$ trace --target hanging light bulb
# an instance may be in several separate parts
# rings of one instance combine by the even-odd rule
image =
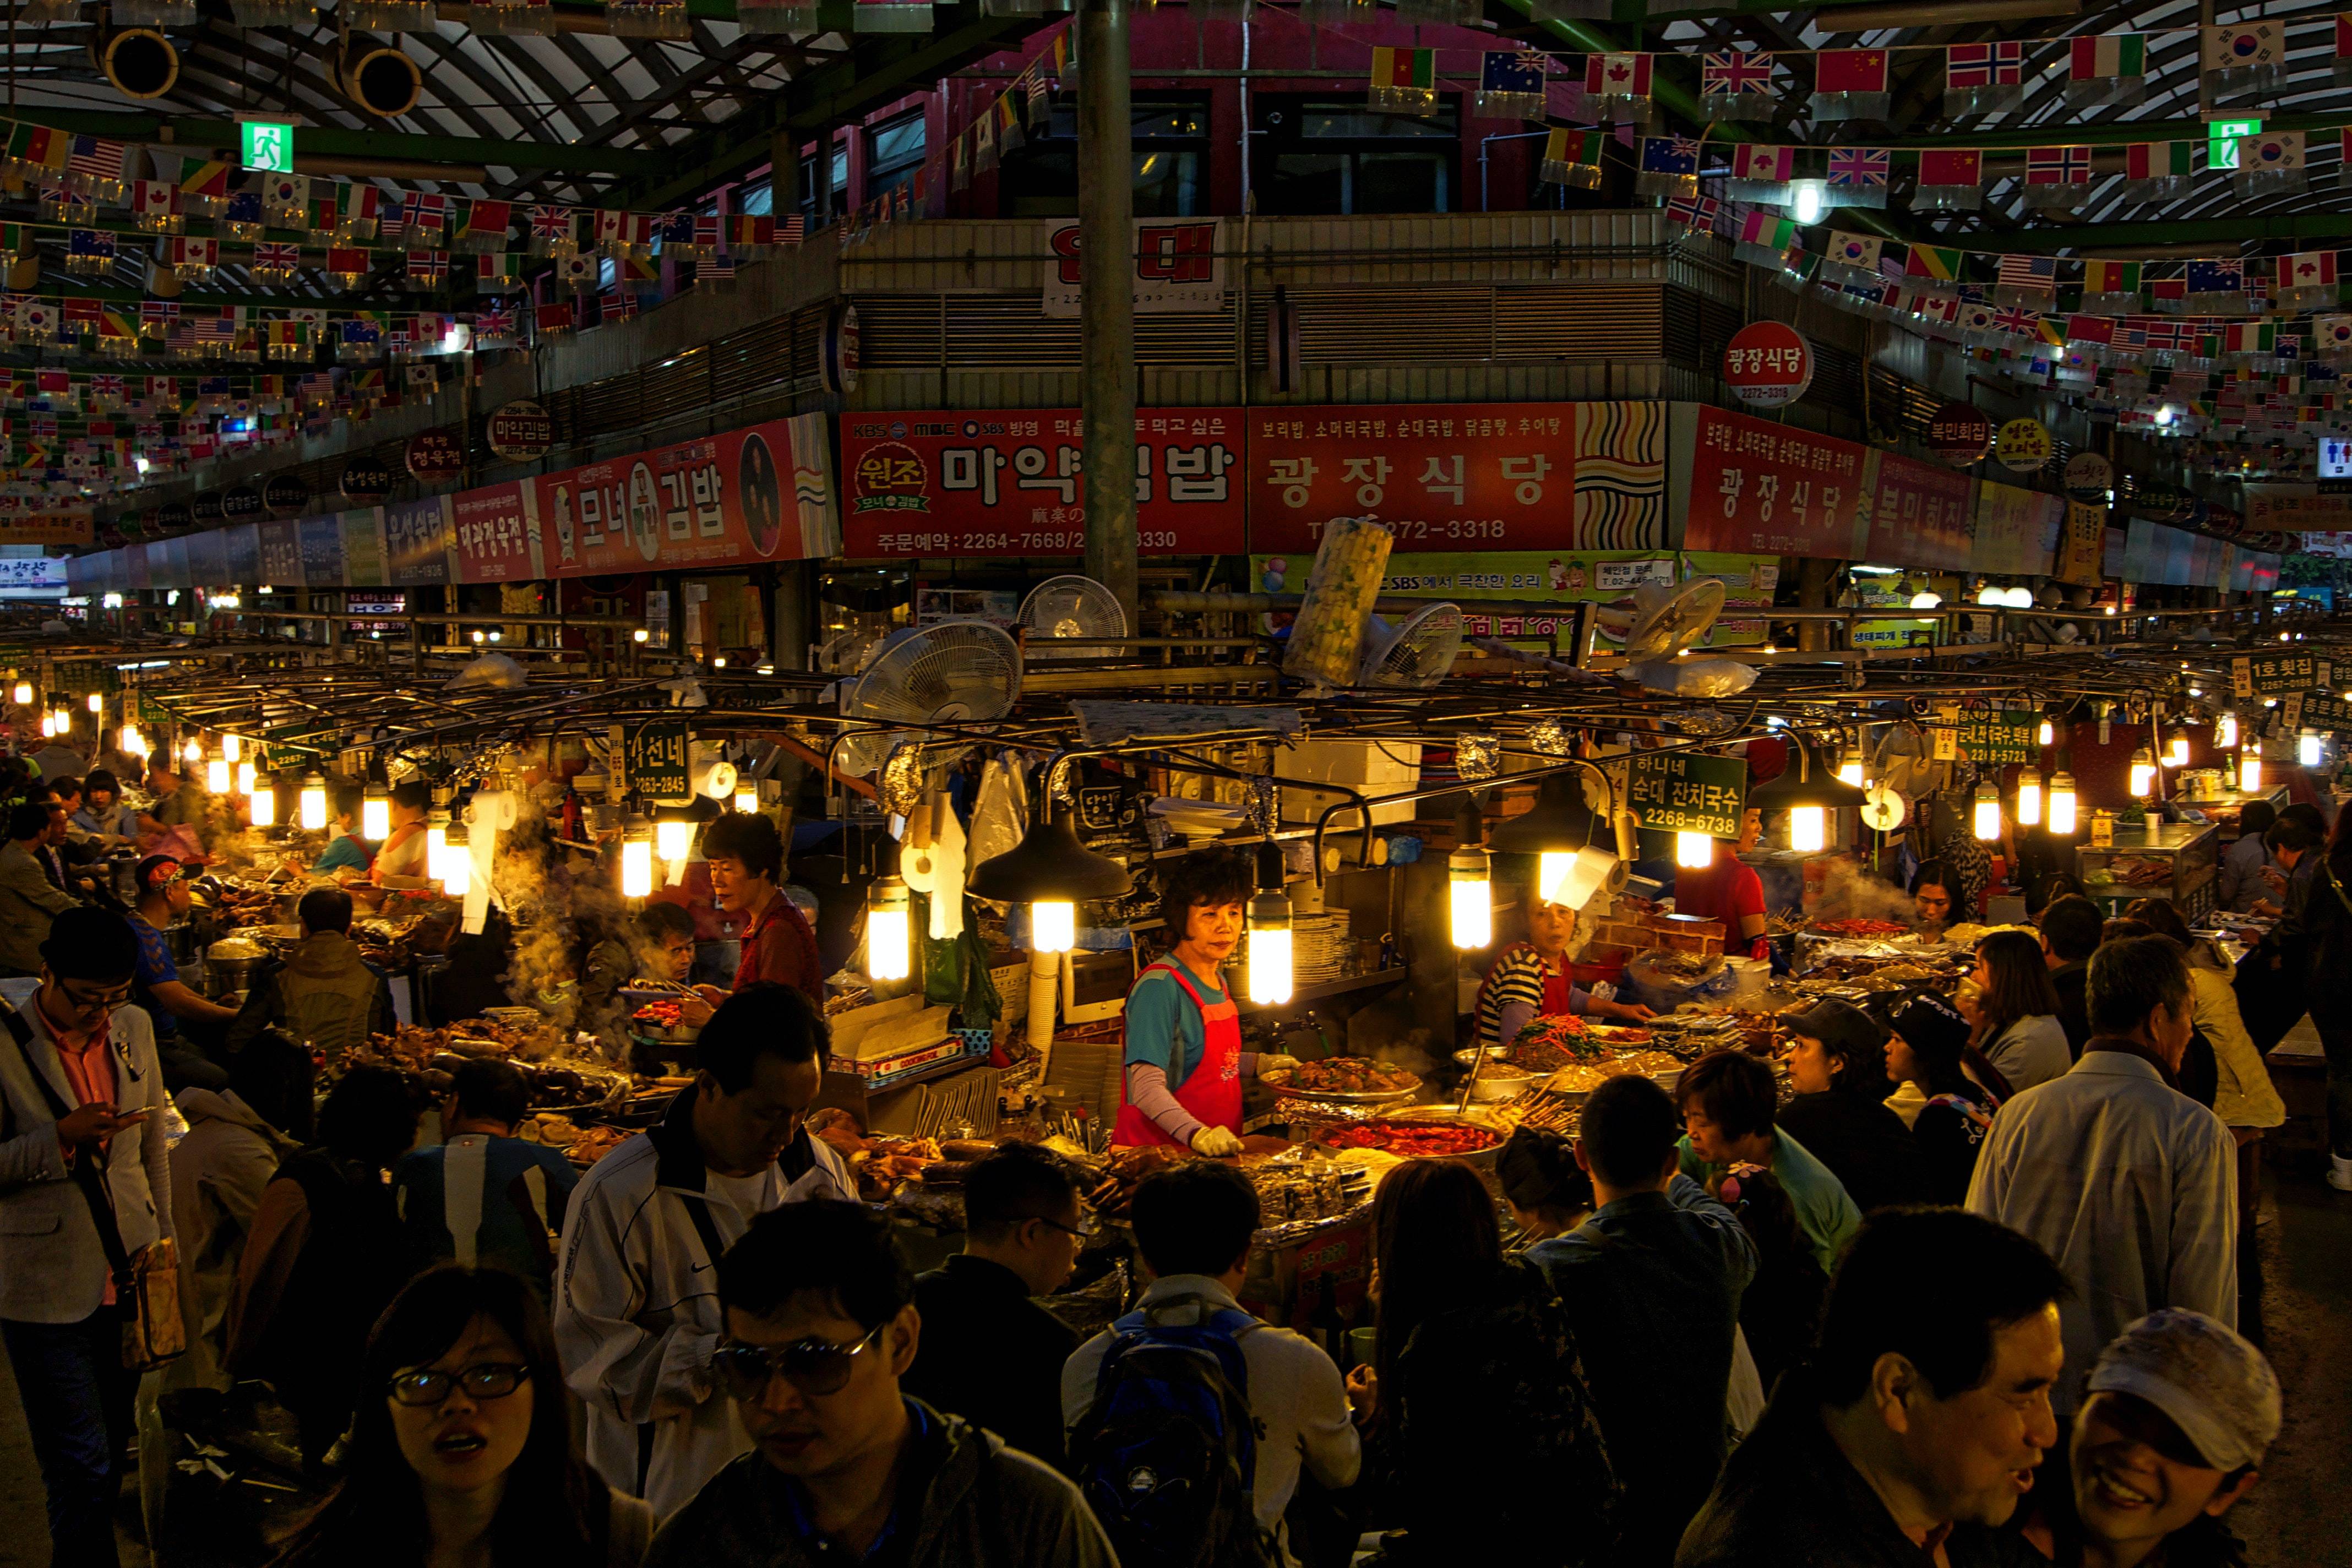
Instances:
[[[2190,760],[2190,738],[2185,727],[2177,726],[2169,732],[2164,765],[2170,767],[2185,767]]]
[[[756,783],[740,776],[732,799],[732,807],[738,814],[750,815],[757,812],[759,804]]]
[[[1713,837],[1704,833],[1683,831],[1675,834],[1675,864],[1684,868],[1705,868],[1711,866],[1715,848]]]
[[[625,898],[640,899],[649,896],[654,889],[653,868],[654,844],[652,826],[641,816],[631,816],[625,827],[620,859],[621,893]]]
[[[120,749],[127,754],[145,758],[149,753],[148,744],[141,731],[135,724],[125,723],[121,730]]]
[[[446,838],[442,879],[445,894],[454,898],[463,898],[468,893],[472,879],[473,864],[467,827],[453,821]],[[304,796],[306,806],[310,793],[306,786]]]
[[[2263,790],[2263,765],[2259,750],[2250,742],[2241,752],[2238,787],[2242,793],[2258,794]]]
[[[87,696],[87,709],[94,716],[103,715],[104,700],[101,693],[93,690]]]
[[[13,701],[19,706],[29,706],[35,701],[35,690],[30,681],[21,680],[15,682],[12,694]]]
[[[2043,778],[2037,768],[2026,767],[2019,775],[2016,821],[2021,826],[2033,826],[2042,823]]]
[[[1248,905],[1246,936],[1246,986],[1251,1002],[1269,1006],[1288,1002],[1294,994],[1293,910],[1290,900],[1278,886],[1259,891]]]
[[[1538,857],[1538,897],[1546,903],[1558,903],[1563,900],[1556,895],[1561,892],[1576,863],[1576,857],[1573,852],[1544,851]]]
[[[1474,951],[1490,946],[1493,938],[1491,858],[1483,842],[1483,820],[1475,804],[1466,799],[1457,816],[1457,846],[1448,859],[1452,942],[1458,951]]]
[[[446,807],[436,807],[429,815],[425,835],[426,851],[425,877],[428,881],[442,879],[451,816]]]
[[[224,732],[221,742],[221,754],[228,763],[235,763],[241,760],[241,738],[234,732]]]
[[[2128,793],[2135,797],[2142,797],[2153,795],[2157,764],[2148,748],[2143,745],[2134,751],[2129,766]]]
[[[1067,805],[1056,801],[1051,811],[1034,823],[1013,849],[979,863],[966,883],[969,895],[995,902],[1028,905],[1032,952],[1066,952],[1075,945],[1077,902],[1123,897],[1132,889],[1132,881],[1123,866],[1087,848],[1077,838]]]
[[[265,777],[257,780],[257,786],[248,795],[248,816],[251,826],[258,828],[274,826],[276,820],[276,796],[274,782]]]
[[[2298,759],[2301,765],[2309,768],[2320,766],[2324,760],[2325,740],[2317,732],[2305,730],[2298,737]]]
[[[1852,787],[1860,788],[1865,787],[1864,763],[1857,753],[1849,757],[1836,768],[1836,777]]]
[[[1981,607],[2005,607],[2007,601],[2007,591],[2001,587],[1989,584],[1981,588],[1977,596],[1977,604]]]
[[[45,739],[54,738],[57,732],[54,715],[44,710],[40,721],[40,732]]]
[[[2052,719],[2045,713],[2041,721],[2037,736],[2037,745],[2045,748],[2054,745],[2055,734],[2054,724]]]
[[[1045,899],[1030,901],[1031,944],[1034,952],[1057,953],[1070,951],[1075,945],[1075,901],[1062,899]]]
[[[363,793],[360,837],[365,842],[381,843],[389,838],[391,828],[389,816],[390,805],[389,793],[383,785],[369,784]]]
[[[866,927],[867,973],[876,981],[905,980],[911,973],[911,948],[908,889],[903,879],[895,875],[877,878],[869,889]]]
[[[656,852],[662,860],[674,864],[685,861],[690,854],[697,825],[692,816],[678,809],[667,809],[657,815],[655,826]]]
[[[215,795],[229,794],[232,783],[232,766],[225,757],[215,755],[205,763],[205,787],[208,792]]]
[[[181,752],[185,762],[191,764],[201,763],[204,759],[203,747],[199,737],[192,735],[186,741]]]
[[[2239,742],[2239,726],[2237,717],[2233,711],[2224,711],[2216,722],[2215,743],[2217,749],[2224,751],[2234,750]]]
[[[1999,838],[2000,830],[2000,809],[1998,791],[1990,782],[1980,782],[1975,793],[1972,817],[1972,834],[1979,841],[1990,842]]]
[[[56,732],[59,737],[69,736],[72,731],[73,717],[69,709],[61,704],[51,713]]]
[[[1940,595],[1931,590],[1922,590],[1912,596],[1909,602],[1909,608],[1927,610],[1939,608],[1943,602]]]
[[[255,764],[250,762],[236,763],[236,789],[237,793],[249,797],[256,793],[257,781]]]
[[[300,826],[307,831],[323,830],[328,825],[328,794],[324,779],[314,772],[304,779],[299,796],[299,818]]]
[[[2077,799],[2074,781],[2070,772],[2061,771],[2053,774],[2050,782],[2048,806],[2049,830],[2053,837],[2072,837],[2077,830]]]
[[[1790,833],[1791,848],[1801,853],[1818,852],[1826,847],[1827,830],[1827,808],[1815,805],[1800,805],[1790,808]]]

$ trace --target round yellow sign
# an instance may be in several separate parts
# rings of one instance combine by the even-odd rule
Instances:
[[[2009,420],[1999,427],[1994,445],[1994,457],[2000,465],[2015,472],[2028,473],[2042,469],[2053,455],[2053,442],[2050,432],[2040,421],[2028,417]]]

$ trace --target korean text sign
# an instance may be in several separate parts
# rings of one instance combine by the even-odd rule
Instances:
[[[1072,411],[844,414],[841,443],[845,497],[844,551],[850,558],[973,554],[1083,554],[1085,547],[1085,499],[1079,413]],[[1226,409],[1144,410],[1137,414],[1137,470],[1133,479],[1143,554],[1240,553],[1244,548],[1243,483],[1244,415]]]
[[[1313,552],[1323,524],[1335,518],[1374,515],[1392,529],[1401,551],[1564,549],[1575,544],[1577,406],[1572,404],[1301,407],[1260,409],[1248,414],[1252,545],[1260,552]]]
[[[1867,510],[1864,448],[1848,442],[1714,407],[1690,408],[1689,464],[1684,547],[1692,550],[1863,560],[1871,512]]]
[[[2041,751],[2038,739],[2041,715],[2032,710],[2004,710],[1993,712],[1975,711],[1963,714],[1959,726],[1958,746],[1979,766],[2032,763],[2039,761]]]
[[[1962,572],[1970,567],[1972,549],[1971,502],[1976,481],[1965,473],[1873,449],[1864,466],[1866,502],[1865,557],[1869,562]]]
[[[2231,663],[2234,697],[2278,696],[2326,689],[2332,684],[2332,661],[2306,651],[2284,651],[2279,653],[2233,657]]]
[[[683,723],[657,722],[646,724],[628,737],[626,759],[630,783],[644,794],[656,799],[685,799],[690,795],[688,776],[688,731]]]
[[[1643,829],[1696,833],[1736,840],[1740,831],[1747,785],[1747,764],[1743,759],[1691,754],[1690,752],[1633,752],[1629,759],[1629,805],[1639,816]]]
[[[641,571],[649,566],[714,566],[831,556],[837,549],[830,454],[822,416],[806,416],[735,430],[541,477],[531,483],[547,575],[567,576]]]

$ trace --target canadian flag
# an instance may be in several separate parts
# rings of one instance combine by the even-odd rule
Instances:
[[[2281,261],[2279,279],[2283,286],[2296,288],[2331,287],[2337,282],[2337,253],[2332,250],[2292,253]]]
[[[1620,98],[1649,98],[1652,93],[1653,55],[1642,54],[1597,54],[1587,57],[1587,95]]]

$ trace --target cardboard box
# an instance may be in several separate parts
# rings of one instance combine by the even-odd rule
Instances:
[[[950,1007],[929,1005],[920,991],[833,1016],[831,1054],[835,1059],[851,1062],[867,1062],[937,1043],[947,1033]]]
[[[827,1064],[833,1071],[851,1074],[862,1079],[870,1094],[948,1064],[971,1059],[984,1059],[990,1052],[985,1039],[971,1039],[951,1033],[944,1038],[888,1057],[854,1060],[835,1056]]]

